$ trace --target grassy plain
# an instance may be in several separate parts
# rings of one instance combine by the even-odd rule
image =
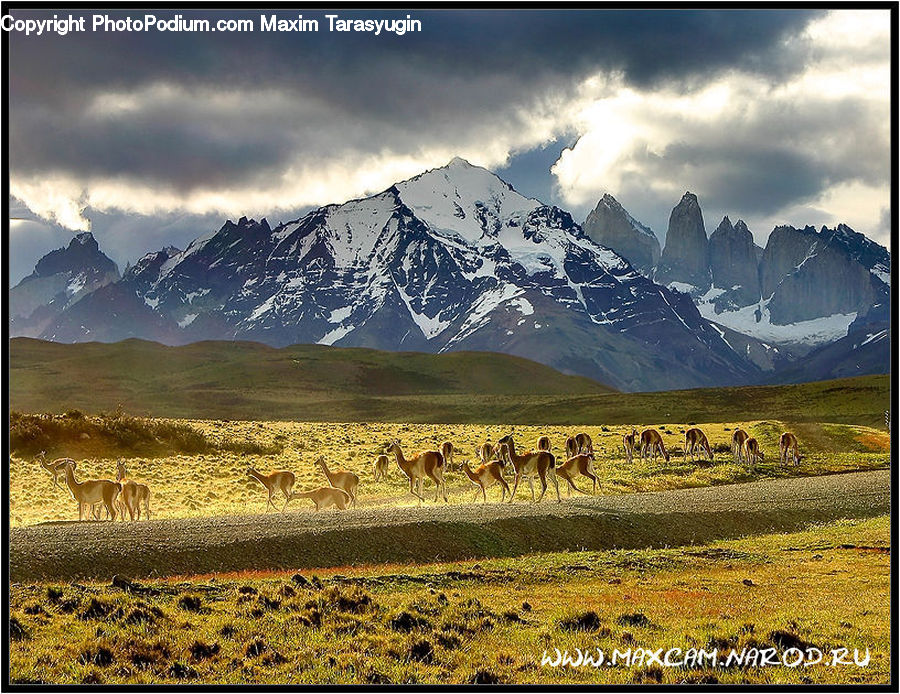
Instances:
[[[671,549],[562,553],[448,564],[357,567],[312,572],[199,576],[148,581],[127,592],[107,584],[12,584],[11,589],[10,673],[13,682],[92,683],[680,683],[888,683],[890,670],[890,519],[882,517],[861,521],[842,521],[787,534],[774,534]],[[777,648],[780,656],[790,647],[820,649],[831,664],[834,649],[858,649],[868,665],[669,667],[640,663],[627,667],[558,667],[541,665],[544,652],[602,649],[608,660],[614,649],[704,648],[724,654],[731,650]]]
[[[767,478],[875,469],[889,465],[891,439],[886,431],[862,426],[766,420],[739,424],[757,437],[767,458],[754,471],[734,462],[726,451],[736,422],[703,425],[713,447],[718,449],[714,462],[683,460],[681,453],[685,425],[645,423],[659,428],[672,459],[626,463],[620,437],[631,428],[619,426],[503,426],[499,425],[281,422],[242,422],[215,420],[172,421],[201,432],[213,453],[146,456],[125,455],[131,477],[146,482],[152,490],[151,509],[154,518],[172,518],[206,516],[266,511],[266,492],[245,473],[250,465],[265,473],[280,469],[292,470],[297,478],[296,490],[316,488],[327,483],[313,462],[322,454],[330,467],[353,470],[361,478],[359,502],[361,506],[410,505],[416,502],[395,462],[391,463],[389,480],[373,482],[372,462],[389,440],[398,439],[407,453],[437,446],[448,439],[461,449],[454,462],[474,458],[477,445],[512,432],[520,448],[533,446],[540,435],[550,436],[555,454],[562,457],[565,437],[583,430],[591,435],[597,455],[595,467],[600,483],[598,493],[609,494],[705,486]],[[15,526],[77,518],[77,508],[67,489],[53,487],[51,476],[30,457],[14,452],[10,464],[10,522]],[[78,446],[53,450],[52,456],[70,455],[78,460],[78,478],[113,477],[118,451],[81,458]],[[786,428],[797,433],[804,458],[798,466],[782,466],[778,460],[777,440]],[[476,490],[460,470],[451,470],[445,475],[451,504],[472,503]],[[245,449],[280,450],[266,455],[223,450],[238,441]],[[311,501],[295,500],[288,507],[289,511],[305,512],[312,509]],[[499,486],[488,491],[489,501],[500,501]],[[527,486],[518,490],[517,500],[531,499]],[[430,480],[426,486],[426,497],[434,491]]]

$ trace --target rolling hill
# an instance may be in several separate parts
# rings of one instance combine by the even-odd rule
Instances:
[[[27,338],[10,339],[10,408],[17,411],[61,413],[74,408],[90,413],[110,411],[121,405],[128,413],[162,417],[267,420],[571,424],[735,421],[770,418],[791,421],[824,421],[883,426],[883,410],[890,408],[890,376],[869,376],[784,386],[753,386],[622,394],[587,378],[566,375],[527,359],[487,352],[417,353],[307,345],[276,348],[252,342],[203,342],[174,347],[133,339],[117,343],[60,344]]]

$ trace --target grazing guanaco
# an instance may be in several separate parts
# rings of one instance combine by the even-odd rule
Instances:
[[[437,495],[442,491],[444,500],[448,502],[443,476],[443,467],[444,463],[442,454],[438,451],[430,450],[423,451],[408,459],[404,457],[401,447],[397,441],[393,441],[385,448],[385,453],[392,452],[394,455],[401,470],[408,478],[410,482],[410,492],[424,502],[424,478],[427,476],[435,482],[435,501],[439,500]],[[417,484],[420,491],[414,491]]]
[[[449,441],[446,441],[441,444],[440,451],[443,457],[446,470],[453,470],[453,455],[456,450],[453,444]]]
[[[551,451],[551,442],[549,437],[545,436],[541,436],[537,441],[536,449],[540,450]]]
[[[299,498],[310,498],[314,503],[316,512],[322,509],[334,505],[340,510],[345,510],[349,505],[351,500],[349,495],[344,490],[334,487],[321,487],[313,490],[300,492],[294,492],[289,496],[288,501]]]
[[[633,457],[634,451],[638,442],[638,432],[633,426],[631,433],[623,435],[623,444],[625,451],[626,460],[629,464],[633,462]]]
[[[567,496],[571,495],[572,489],[584,494],[588,493],[578,488],[574,483],[574,478],[580,475],[592,480],[593,484],[592,493],[596,495],[597,479],[593,466],[594,453],[583,453],[570,458],[556,468],[556,475],[564,479],[568,483]]]
[[[797,437],[792,432],[784,432],[781,436],[779,441],[780,457],[781,464],[786,464],[789,453],[796,466],[802,458],[799,454]]]
[[[387,455],[381,454],[376,459],[374,465],[374,480],[377,481],[380,479],[386,480],[388,478],[389,464],[389,459]]]
[[[268,498],[266,508],[268,513],[270,504],[276,511],[278,510],[273,501],[273,496],[278,489],[284,494],[285,501],[282,512],[286,509],[288,503],[291,499],[291,495],[292,489],[295,483],[295,474],[289,471],[277,471],[265,476],[252,467],[248,467],[247,474],[252,478],[258,481],[268,492]]]
[[[481,465],[473,471],[470,467],[469,461],[465,461],[461,467],[473,484],[481,489],[483,497],[483,502],[486,503],[486,489],[496,484],[500,484],[502,488],[502,493],[501,504],[505,499],[506,494],[510,491],[507,483],[503,477],[501,464],[495,460]],[[474,500],[477,500],[477,490],[476,495]]]
[[[707,437],[703,431],[698,428],[690,428],[685,431],[684,458],[685,463],[689,452],[694,463],[696,455],[705,452],[711,462],[714,460],[712,451]]]
[[[640,435],[641,455],[642,462],[649,456],[651,462],[655,461],[657,452],[661,453],[667,463],[670,461],[670,457],[666,449],[661,436],[657,430],[652,428],[648,428],[643,430]]]
[[[499,440],[508,459],[513,466],[515,473],[514,487],[510,496],[510,504],[512,502],[518,486],[523,476],[527,477],[532,493],[532,502],[534,499],[533,475],[538,474],[542,485],[542,490],[537,502],[541,501],[547,489],[547,483],[546,479],[548,471],[554,484],[558,501],[561,502],[557,478],[555,472],[555,457],[547,451],[531,451],[520,455],[516,453],[514,441],[511,435],[507,435]]]
[[[758,442],[755,438],[751,437],[745,440],[744,445],[744,450],[747,462],[754,469],[759,459],[760,460],[765,460],[765,457],[759,446]]]
[[[73,461],[68,461],[62,464],[62,468],[65,473],[66,481],[74,499],[79,503],[79,522],[83,519],[85,507],[102,501],[106,509],[109,518],[114,521],[116,517],[115,503],[121,491],[121,484],[107,479],[101,479],[78,481],[75,477],[74,470],[75,466]]]
[[[142,504],[146,513],[146,519],[149,520],[150,516],[149,502],[150,498],[150,490],[148,485],[130,480],[126,480],[127,472],[124,460],[119,458],[117,465],[116,481],[122,485],[122,491],[120,497],[120,502],[128,512],[131,520],[140,520]],[[124,521],[124,511],[121,515]]]
[[[347,493],[351,500],[352,505],[356,506],[356,497],[359,484],[359,477],[354,473],[342,470],[342,471],[331,472],[328,468],[323,456],[321,456],[315,461],[315,465],[321,468],[331,486],[337,488],[341,489]]]
[[[53,476],[53,482],[55,487],[60,488],[59,479],[65,479],[65,473],[62,467],[64,463],[69,462],[75,464],[74,460],[68,457],[56,459],[50,462],[45,461],[46,452],[41,450],[35,459],[46,470]]]
[[[738,463],[742,462],[744,446],[749,436],[747,432],[737,427],[732,434],[732,452],[735,462]]]
[[[593,453],[592,438],[586,433],[583,432],[576,434],[575,439],[577,450],[577,454],[586,453]]]
[[[576,441],[575,437],[568,436],[565,443],[566,457],[571,458],[579,453],[577,441]]]

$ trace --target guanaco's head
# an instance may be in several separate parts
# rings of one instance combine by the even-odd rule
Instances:
[[[126,478],[127,474],[126,467],[123,459],[117,459],[117,470],[116,481],[120,481]]]
[[[314,464],[319,467],[324,469],[325,465],[325,461],[323,456],[319,456],[316,460]]]

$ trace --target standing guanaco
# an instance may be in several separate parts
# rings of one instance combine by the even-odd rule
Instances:
[[[592,480],[593,484],[592,493],[596,495],[597,478],[593,468],[594,454],[592,453],[582,453],[570,458],[558,466],[556,470],[557,476],[563,478],[568,483],[567,496],[571,496],[571,490],[574,489],[581,493],[588,494],[577,487],[574,483],[574,478],[580,475]]]
[[[74,461],[68,461],[62,464],[62,468],[65,473],[66,481],[74,499],[79,503],[79,522],[83,519],[84,509],[96,503],[102,502],[106,509],[109,518],[114,521],[116,517],[115,503],[121,491],[121,484],[107,479],[99,479],[79,481],[75,478],[74,470],[75,466]]]
[[[268,492],[268,496],[266,508],[266,512],[269,512],[269,505],[277,511],[278,510],[273,501],[273,496],[279,489],[283,494],[285,498],[285,502],[281,511],[284,512],[291,497],[292,489],[295,483],[295,476],[293,472],[283,470],[274,472],[268,475],[264,475],[256,470],[252,467],[248,467],[247,474],[252,478],[258,481]]]
[[[347,493],[351,500],[351,505],[356,506],[357,491],[359,484],[359,477],[354,473],[347,471],[341,471],[331,472],[327,466],[323,456],[321,456],[315,461],[315,465],[322,469],[330,486],[340,489]]]
[[[541,480],[542,490],[537,502],[541,501],[547,489],[547,483],[546,478],[549,473],[554,484],[558,501],[561,502],[557,478],[555,472],[555,457],[547,451],[531,451],[520,455],[516,453],[514,441],[511,435],[507,435],[499,440],[508,459],[513,466],[516,474],[514,484],[509,503],[513,501],[518,486],[523,476],[527,478],[532,491],[532,501],[534,502],[533,476],[537,474]]]
[[[623,435],[623,444],[625,452],[626,461],[630,464],[633,462],[633,455],[639,439],[637,430],[633,427],[631,433]]]
[[[150,498],[150,490],[148,485],[130,480],[126,480],[127,472],[124,460],[120,458],[117,462],[117,468],[116,481],[122,485],[122,491],[120,497],[121,503],[128,512],[131,521],[140,520],[141,511],[142,504],[146,513],[146,519],[149,520],[150,516],[149,502]],[[124,513],[122,513],[122,518],[124,521]]]
[[[737,427],[732,434],[732,454],[736,463],[741,463],[743,458],[743,452],[745,443],[749,437],[749,433]]]
[[[473,484],[480,488],[483,496],[483,503],[486,503],[486,489],[499,483],[502,488],[502,494],[501,503],[505,501],[506,494],[510,491],[507,483],[503,477],[502,472],[502,467],[498,461],[491,461],[481,465],[474,470],[471,469],[468,461],[463,462],[463,471]],[[477,499],[477,490],[476,495],[475,499]]]
[[[377,481],[380,479],[386,480],[388,478],[389,464],[389,459],[387,455],[381,454],[376,458],[374,465],[374,480]]]
[[[797,437],[792,432],[784,432],[781,436],[779,441],[780,459],[782,464],[786,464],[789,454],[797,466],[802,458],[799,454]]]
[[[386,446],[385,453],[393,453],[401,470],[408,478],[410,482],[410,492],[424,502],[424,478],[429,476],[435,483],[435,501],[437,501],[439,492],[443,492],[444,501],[448,501],[443,476],[443,467],[444,463],[442,454],[438,451],[432,450],[423,451],[408,459],[404,455],[398,441],[393,441]],[[420,491],[414,491],[417,485]]]

